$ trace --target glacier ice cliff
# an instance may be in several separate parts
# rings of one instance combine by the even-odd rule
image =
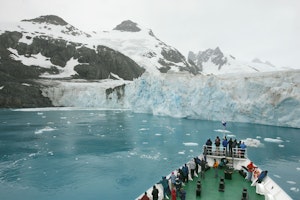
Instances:
[[[238,122],[242,122],[281,126],[295,127],[300,128],[300,70],[294,70],[290,71],[272,72],[246,74],[207,75],[194,75],[186,73],[171,73],[156,75],[145,74],[141,77],[132,81],[125,82],[121,80],[96,82],[68,82],[54,81],[47,83],[43,82],[45,86],[43,90],[43,94],[51,99],[55,106],[93,107],[131,109],[133,112],[150,113],[156,115],[163,115],[175,117],[214,120],[224,120]]]

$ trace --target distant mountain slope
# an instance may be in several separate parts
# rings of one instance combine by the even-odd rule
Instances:
[[[197,65],[197,66],[203,74],[213,74],[217,75],[217,74],[240,73],[246,73],[265,72],[274,71],[289,70],[293,68],[280,67],[272,65],[270,62],[263,62],[256,58],[251,62],[246,62],[240,61],[231,55],[227,55],[222,52],[218,46],[217,48],[213,49],[208,49],[204,51],[199,51],[196,55],[196,53],[190,51],[188,55],[188,59]]]
[[[119,51],[131,58],[147,71],[152,74],[163,73],[170,71],[176,72],[183,71],[195,74],[199,73],[199,69],[194,65],[187,62],[185,57],[176,49],[166,44],[157,38],[154,34],[151,29],[144,28],[136,23],[129,20],[125,20],[120,24],[115,27],[112,31],[108,31],[100,32],[92,34],[92,37],[104,45],[110,47]]]

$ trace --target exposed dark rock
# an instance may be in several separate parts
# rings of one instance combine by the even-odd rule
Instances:
[[[3,108],[18,108],[41,107],[51,107],[52,105],[51,101],[47,98],[42,95],[40,88],[41,87],[32,81],[28,80],[26,80],[22,81],[22,80],[12,77],[7,74],[0,71],[0,88],[1,86],[0,95],[0,107]]]
[[[219,48],[218,46],[216,49],[208,49],[204,51],[199,51],[199,53],[197,55],[192,52],[189,52],[188,57],[189,60],[193,61],[193,63],[195,63],[199,69],[202,69],[203,67],[203,63],[208,62],[209,60],[220,68],[227,63],[227,59]]]
[[[142,30],[137,26],[137,23],[130,21],[132,20],[127,20],[125,21],[124,21],[120,24],[116,26],[113,30],[116,30],[130,32],[138,32]]]
[[[140,76],[145,70],[138,65],[132,60],[126,56],[114,50],[104,46],[97,46],[97,53],[93,50],[83,47],[78,49],[78,54],[79,52],[80,57],[78,57],[78,61],[82,63],[90,63],[88,64],[76,65],[75,70],[78,74],[77,78],[94,79],[104,79],[108,77],[111,72],[126,80],[132,80]]]
[[[57,25],[62,25],[60,26],[68,25],[68,23],[61,18],[57,16],[53,15],[44,15],[46,16],[42,16],[32,19],[26,19],[21,21],[25,21],[30,22],[43,23]]]
[[[125,93],[125,84],[118,86],[114,88],[110,88],[106,89],[106,99],[111,99],[110,95],[114,93],[118,94],[117,95],[117,99],[119,100],[123,98]]]
[[[191,73],[195,74],[199,73],[199,68],[198,70],[197,66],[187,62],[186,61],[184,57],[180,52],[176,50],[163,48],[162,52],[160,53],[163,55],[164,59],[159,59],[159,63],[164,66],[163,69],[159,69],[161,73],[167,72],[170,68],[170,66],[175,65],[175,67],[177,63],[179,63],[183,62],[186,67],[178,66],[181,72],[182,71],[187,71]],[[169,63],[167,62],[165,61],[169,61]]]

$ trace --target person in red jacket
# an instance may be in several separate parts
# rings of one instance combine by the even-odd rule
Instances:
[[[250,162],[247,166],[248,173],[247,180],[251,182],[252,176],[252,175],[254,171],[257,167],[253,165],[253,162]]]
[[[147,192],[145,192],[141,199],[138,200],[149,200],[151,199],[147,196]]]
[[[174,186],[171,192],[171,200],[176,200],[176,190]]]

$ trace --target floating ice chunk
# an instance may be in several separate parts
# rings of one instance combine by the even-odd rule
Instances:
[[[256,139],[251,138],[247,138],[241,141],[246,142],[244,143],[248,146],[254,147],[258,147],[262,145],[260,141]]]
[[[38,112],[37,115],[43,115],[45,113],[41,112]]]
[[[32,153],[27,156],[32,157],[38,156],[37,155],[38,153]]]
[[[23,83],[21,84],[28,87],[31,86],[30,84],[26,83]]]
[[[235,138],[237,136],[233,134],[228,134],[227,137],[230,138]]]
[[[213,131],[217,132],[226,133],[232,133],[230,131],[222,129],[218,129]]]
[[[296,170],[300,171],[300,167],[297,167]]]
[[[286,181],[287,183],[292,184],[296,184],[296,182],[294,181]]]
[[[261,136],[256,136],[257,139],[261,139]]]
[[[198,146],[198,143],[190,142],[186,142],[188,143],[182,143],[186,146]]]
[[[185,151],[182,151],[178,152],[178,154],[184,155],[185,153]]]
[[[56,130],[55,128],[52,128],[48,126],[45,127],[45,128],[35,131],[35,134],[42,134],[44,132],[48,132]]]
[[[162,135],[158,133],[154,134],[157,136],[161,136]]]
[[[275,143],[279,143],[284,142],[280,139],[276,138],[277,139],[271,138],[264,138],[264,141],[269,142]]]
[[[150,129],[148,128],[143,128],[139,129],[139,131],[146,131]]]
[[[140,156],[140,158],[144,158],[154,160],[158,160],[160,156],[159,154],[153,156],[144,154]]]
[[[299,188],[293,187],[291,187],[290,190],[295,192],[299,192]]]
[[[281,148],[283,148],[285,146],[281,144],[277,145]]]
[[[282,178],[280,176],[275,174],[274,177],[278,178]]]

